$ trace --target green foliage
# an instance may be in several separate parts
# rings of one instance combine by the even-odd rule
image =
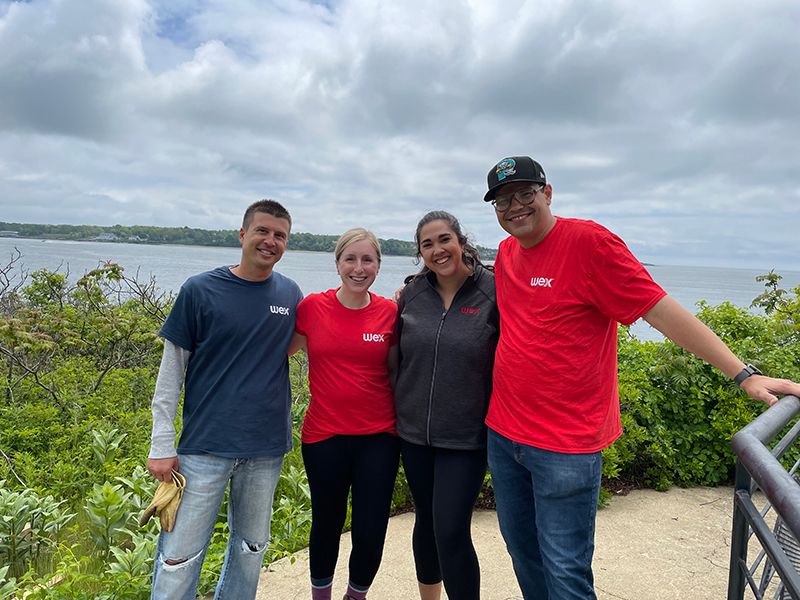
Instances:
[[[783,305],[785,304],[787,291],[779,287],[782,276],[771,270],[769,273],[757,276],[756,281],[764,283],[765,291],[754,299],[751,304],[751,307],[757,307],[763,309],[767,315],[771,315]]]
[[[129,477],[116,477],[115,479],[127,489],[129,493],[128,497],[134,514],[138,514],[144,510],[155,493],[158,483],[148,472],[142,464],[135,466]]]
[[[116,547],[110,547],[113,557],[105,573],[115,586],[114,593],[109,597],[116,598],[146,598],[149,594],[153,559],[156,547],[156,538],[152,535],[132,534],[131,539],[131,547],[126,548]]]
[[[89,534],[102,555],[103,560],[107,560],[115,544],[125,537],[129,537],[128,524],[130,517],[128,506],[130,499],[130,492],[125,492],[121,484],[113,485],[107,482],[101,485],[95,484],[86,502],[86,514]]]
[[[413,501],[410,489],[408,485],[401,460],[398,472],[395,482],[392,500],[392,514],[398,514],[402,512],[406,512],[413,509]]]
[[[289,556],[303,546],[298,546],[298,540],[307,541],[310,532],[311,522],[311,500],[310,491],[305,471],[301,466],[289,464],[283,470],[273,509],[272,541],[270,551],[272,560]]]
[[[156,483],[143,466],[149,445],[150,405],[162,348],[156,334],[173,300],[154,285],[128,278],[119,266],[105,262],[73,284],[62,274],[42,270],[31,274],[25,285],[12,286],[0,266],[0,375],[4,389],[0,409],[0,594],[0,600],[23,591],[31,599],[147,598],[158,530],[157,519],[140,529],[135,522],[155,491]],[[619,391],[624,435],[604,452],[604,476],[647,484],[662,490],[671,485],[712,485],[729,480],[733,470],[730,437],[761,410],[724,376],[670,343],[641,342],[621,327],[619,346]],[[754,314],[726,303],[713,307],[700,303],[698,315],[745,361],[754,363],[765,372],[799,379],[800,371],[800,288],[787,292],[779,289],[780,275],[763,275],[766,291],[753,302],[764,314]],[[293,394],[292,414],[295,449],[286,456],[274,503],[271,545],[265,555],[266,562],[290,555],[307,545],[311,519],[310,495],[299,446],[300,425],[308,403],[307,360],[301,353],[289,360]],[[200,579],[200,593],[212,591],[221,569],[228,532],[224,502],[216,523]],[[394,491],[393,511],[410,507],[410,493],[401,469]],[[485,499],[490,497],[491,478],[487,475]]]
[[[622,327],[619,345],[619,389],[624,435],[603,452],[605,477],[625,479],[663,489],[676,485],[717,485],[731,480],[735,463],[730,443],[733,434],[759,414],[765,407],[749,398],[721,373],[670,342],[643,342],[629,335]],[[754,306],[764,309],[767,315],[755,314],[726,302],[714,307],[700,301],[698,315],[743,361],[755,364],[766,373],[796,380],[800,379],[800,346],[797,325],[800,321],[800,287],[791,294],[777,288],[779,276],[771,274],[759,277],[768,290],[754,301]]]
[[[16,579],[8,575],[8,571],[10,570],[10,565],[0,567],[0,600],[3,600],[7,598],[11,598],[16,589]]]
[[[91,432],[92,438],[92,443],[91,448],[100,466],[113,461],[119,452],[121,444],[128,435],[120,433],[118,429],[113,428],[111,429],[98,429]]]
[[[5,481],[0,480],[0,557],[3,563],[8,565],[7,573],[11,576],[20,576],[27,570],[27,566],[56,542],[62,529],[75,515],[63,511],[64,501],[56,501],[52,495],[42,497],[30,488],[15,491],[8,488]]]

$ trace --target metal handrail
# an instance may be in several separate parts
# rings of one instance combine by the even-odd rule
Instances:
[[[734,435],[732,445],[737,457],[728,594],[728,600],[743,600],[746,583],[758,599],[762,598],[747,564],[747,548],[750,529],[755,534],[771,564],[779,576],[786,592],[795,600],[800,600],[800,574],[789,558],[764,518],[764,514],[757,509],[751,497],[756,488],[761,489],[772,507],[796,539],[800,539],[800,485],[784,468],[778,460],[800,435],[800,425],[796,425],[770,450],[767,446],[800,412],[800,399],[793,396],[786,396]]]

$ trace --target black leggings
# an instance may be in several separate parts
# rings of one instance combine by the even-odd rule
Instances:
[[[416,517],[413,535],[413,548],[418,582],[425,584],[433,584],[443,581],[448,597],[452,600],[471,600],[480,598],[480,577],[478,561],[471,538],[471,520],[473,507],[484,480],[487,466],[486,450],[453,450],[419,445],[401,440],[402,455],[405,472],[415,503]]]
[[[370,586],[380,565],[399,459],[399,445],[396,437],[386,433],[369,435],[338,435],[319,442],[302,444],[302,452],[311,493],[312,509],[312,524],[310,536],[310,571],[312,580],[322,580],[333,577],[338,556],[340,539],[346,518],[348,494],[352,490],[352,509],[351,528],[352,548],[349,564],[349,578],[354,585],[365,588]]]

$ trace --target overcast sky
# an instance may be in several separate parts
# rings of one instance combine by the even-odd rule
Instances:
[[[556,215],[594,219],[622,236],[643,262],[800,270],[800,3],[795,0],[538,1],[430,0],[377,1],[221,0],[0,0],[0,222],[162,225],[238,229],[243,209],[264,196],[283,202],[294,216],[294,231],[334,234],[363,224],[381,237],[412,238],[416,221],[430,209],[454,212],[479,244],[494,247],[504,236],[489,205],[482,203],[488,169],[506,155],[529,155],[541,162],[554,189],[553,208]]]

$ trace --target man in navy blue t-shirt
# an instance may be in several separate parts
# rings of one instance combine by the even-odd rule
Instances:
[[[161,531],[155,562],[152,591],[153,599],[194,598],[205,553],[226,487],[230,484],[228,511],[229,540],[215,599],[254,598],[264,551],[268,545],[272,503],[283,459],[291,444],[290,391],[287,350],[295,325],[295,309],[303,294],[293,281],[272,270],[286,249],[292,221],[287,210],[274,200],[260,200],[246,209],[239,235],[242,250],[239,265],[222,267],[191,277],[182,287],[174,306],[159,333],[164,339],[164,351],[152,405],[153,427],[147,469],[160,481],[170,481],[174,469],[186,477],[186,487],[172,532]],[[174,421],[182,386],[185,390],[180,440],[176,452]]]

